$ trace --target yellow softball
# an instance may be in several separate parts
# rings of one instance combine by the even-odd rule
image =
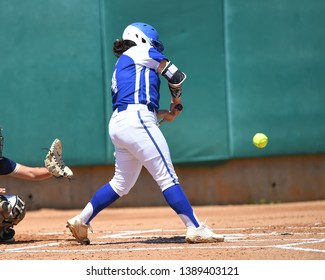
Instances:
[[[261,148],[265,148],[268,143],[268,138],[265,134],[261,133],[256,133],[253,138],[253,143],[256,147]]]

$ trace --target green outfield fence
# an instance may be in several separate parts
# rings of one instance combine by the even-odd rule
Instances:
[[[0,121],[5,138],[4,155],[23,163],[33,165],[41,164],[45,153],[43,149],[49,147],[54,138],[60,138],[63,144],[65,161],[72,166],[101,165],[114,163],[113,147],[108,136],[107,123],[111,113],[110,79],[115,60],[111,50],[113,41],[120,37],[125,27],[130,23],[137,21],[147,22],[156,27],[166,48],[165,53],[187,76],[183,92],[184,111],[178,119],[161,127],[169,143],[175,163],[201,164],[206,162],[215,163],[229,159],[285,155],[310,154],[320,154],[325,152],[325,32],[325,2],[320,0],[277,0],[269,1],[249,0],[245,1],[231,0],[164,0],[125,0],[0,0]],[[251,140],[255,132],[264,132],[270,137],[267,149],[258,149],[253,146]],[[170,100],[167,84],[163,79],[161,107],[168,108]]]

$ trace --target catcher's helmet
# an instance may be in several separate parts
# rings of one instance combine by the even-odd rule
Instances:
[[[136,43],[137,45],[142,44],[148,44],[154,47],[157,51],[161,52],[164,50],[164,46],[162,42],[160,41],[159,40],[159,35],[155,28],[150,25],[146,23],[138,22],[130,24],[126,27],[123,33],[122,38],[124,40],[130,40]]]
[[[17,225],[20,221],[24,219],[26,212],[26,207],[25,202],[22,198],[17,195],[0,195],[0,222],[2,219],[2,223],[0,225],[0,229],[4,224],[14,226],[12,225]]]

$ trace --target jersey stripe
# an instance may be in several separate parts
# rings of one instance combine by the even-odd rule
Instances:
[[[145,45],[143,46],[136,46],[129,49],[122,54],[115,65],[114,72],[112,77],[111,88],[113,105],[113,109],[122,104],[149,104],[157,110],[159,109],[160,89],[160,79],[158,74],[156,71],[161,61],[167,58],[149,45]]]

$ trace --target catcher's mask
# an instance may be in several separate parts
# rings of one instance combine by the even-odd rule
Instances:
[[[159,41],[159,35],[155,28],[150,25],[146,23],[141,22],[137,22],[131,24],[126,27],[123,33],[122,38],[124,40],[130,40],[136,43],[137,45],[142,44],[148,44],[155,48],[158,52],[163,52],[164,48],[163,42]]]
[[[3,225],[4,224],[9,225],[14,226],[12,225],[17,225],[20,221],[24,219],[26,212],[26,208],[25,203],[23,199],[17,195],[10,196],[6,195],[0,195],[0,213]]]

